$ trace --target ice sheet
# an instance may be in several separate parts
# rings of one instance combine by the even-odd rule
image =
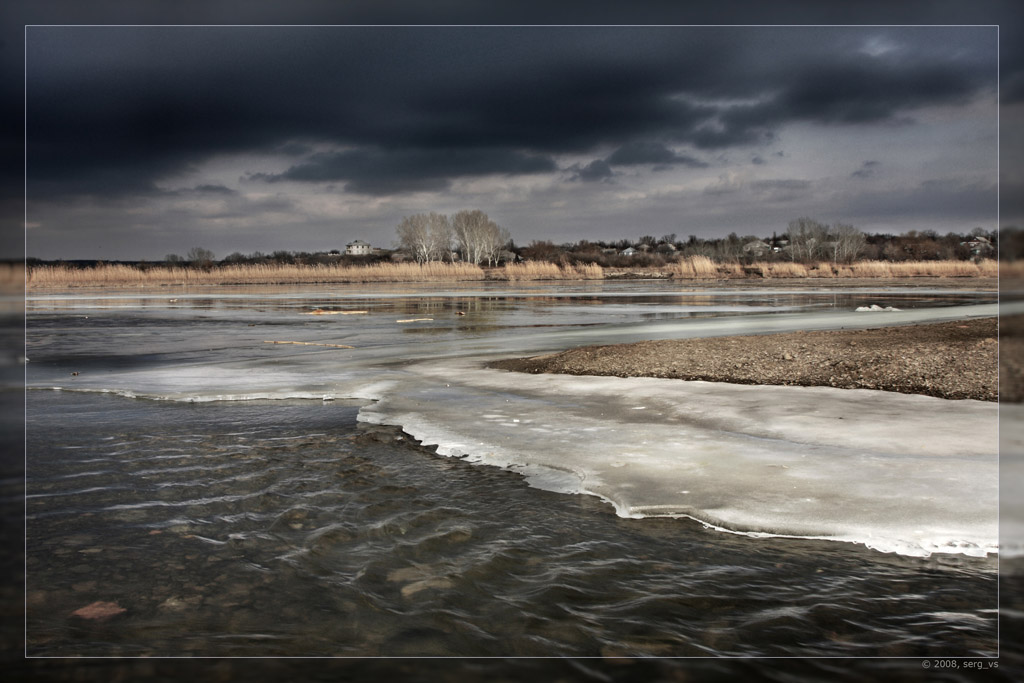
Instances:
[[[613,504],[619,516],[687,516],[730,531],[850,541],[888,552],[924,556],[937,551],[981,555],[997,551],[998,456],[996,404],[976,401],[955,401],[877,391],[795,387],[769,387],[671,380],[525,375],[481,368],[477,362],[420,363],[405,370],[420,378],[361,411],[360,420],[397,425],[441,453],[522,471],[534,485],[553,490],[597,495]]]

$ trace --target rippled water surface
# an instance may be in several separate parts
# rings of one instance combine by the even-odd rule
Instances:
[[[622,519],[600,498],[538,489],[517,473],[436,454],[400,430],[357,420],[365,400],[345,400],[346,384],[402,380],[402,366],[427,358],[530,353],[611,339],[720,333],[743,325],[828,326],[829,315],[869,303],[925,309],[986,305],[993,295],[934,292],[799,293],[769,292],[715,294],[653,291],[646,285],[591,291],[548,289],[442,293],[348,290],[331,293],[285,290],[198,296],[40,297],[29,301],[27,443],[27,646],[29,655],[388,656],[993,656],[997,650],[997,576],[994,559],[941,554],[920,558],[877,552],[852,543],[734,535],[681,518]],[[95,620],[75,611],[98,602],[111,604],[109,616]],[[265,344],[266,340],[346,345],[354,348]],[[346,316],[309,316],[314,309],[365,312]]]

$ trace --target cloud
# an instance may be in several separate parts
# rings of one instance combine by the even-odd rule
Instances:
[[[877,167],[881,165],[881,162],[874,160],[868,160],[862,164],[861,168],[851,173],[851,177],[863,179],[871,177],[875,175],[877,170]]]
[[[900,46],[885,36],[879,35],[874,35],[867,38],[861,48],[861,51],[873,57],[878,57],[895,50],[898,50]]]
[[[209,158],[233,154],[307,156],[313,149],[344,148],[357,151],[310,158],[282,174],[297,182],[345,181],[347,191],[375,194],[445,188],[453,177],[552,171],[551,158],[563,153],[586,154],[613,147],[607,165],[703,165],[698,158],[672,150],[679,146],[710,150],[762,145],[777,138],[780,128],[796,120],[836,126],[899,121],[918,107],[961,102],[995,84],[992,32],[985,27],[891,29],[885,35],[902,49],[862,53],[867,28],[610,27],[90,27],[33,27],[28,33],[26,69],[30,191],[110,196],[153,193],[161,179],[184,173]],[[937,50],[934,45],[958,45],[957,52]],[[276,174],[254,168],[269,180]]]
[[[446,189],[453,178],[492,175],[520,175],[554,171],[557,167],[552,159],[544,156],[527,154],[516,150],[475,148],[465,149],[398,149],[365,148],[331,153],[319,153],[279,174],[252,173],[247,179],[274,183],[282,181],[315,182],[343,181],[347,191],[363,194],[377,195]]]
[[[834,64],[808,68],[796,78],[794,85],[768,106],[764,111],[778,117],[816,121],[824,123],[859,123],[892,120],[901,112],[929,105],[966,102],[987,79],[982,79],[970,69],[953,63],[918,65],[902,68],[897,63],[869,64],[855,61],[850,63]]]
[[[698,168],[705,168],[708,164],[694,157],[677,153],[663,144],[655,142],[630,142],[620,147],[607,158],[606,162],[610,165],[628,166],[648,164],[663,165],[674,165],[678,164]]]
[[[752,182],[748,185],[754,193],[770,201],[791,201],[808,195],[813,185],[810,181],[803,179],[767,179]]]
[[[944,178],[927,180],[909,188],[891,188],[851,194],[835,203],[838,213],[864,222],[883,220],[897,221],[908,218],[917,220],[936,218],[944,221],[959,220],[965,223],[976,222],[994,226],[996,221],[998,189],[995,182],[981,182],[958,178]]]
[[[737,174],[732,172],[719,175],[717,180],[705,186],[703,193],[709,195],[721,195],[734,193],[739,191],[744,185],[743,179]]]
[[[202,194],[207,194],[233,196],[238,194],[237,191],[222,185],[206,184],[202,184],[196,186],[191,189],[191,192]]]
[[[810,181],[802,179],[771,179],[767,180],[755,181],[749,184],[751,188],[756,191],[766,191],[785,190],[790,191],[808,189],[811,185]]]
[[[574,165],[570,170],[576,171],[572,180],[581,180],[585,182],[606,181],[614,175],[610,166],[604,159],[597,159],[584,166]]]

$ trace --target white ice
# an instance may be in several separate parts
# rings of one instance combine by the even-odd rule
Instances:
[[[418,379],[361,411],[360,420],[397,425],[441,453],[520,471],[536,486],[557,491],[594,494],[610,502],[621,517],[686,516],[730,531],[850,541],[883,551],[922,556],[944,551],[980,556],[997,551],[998,457],[996,404],[971,400],[957,401],[879,391],[775,386],[771,387],[653,379],[529,375],[486,369],[464,361],[422,363],[406,369]]]

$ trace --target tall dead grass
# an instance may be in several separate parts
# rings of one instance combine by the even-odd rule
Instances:
[[[714,278],[719,277],[719,266],[713,260],[705,256],[698,255],[683,258],[666,266],[665,269],[674,277],[689,279]]]
[[[512,281],[602,279],[605,275],[602,267],[596,264],[580,264],[576,265],[566,264],[560,265],[548,262],[528,261],[522,263],[506,264],[501,268],[491,272],[490,278]]]
[[[603,279],[606,272],[597,264],[575,265],[528,261],[487,270],[467,263],[383,263],[361,266],[317,265],[225,265],[206,270],[187,267],[138,267],[119,264],[100,265],[92,268],[75,268],[61,265],[29,267],[27,277],[28,289],[52,289],[56,288],[268,284],[476,281],[488,279],[514,281]],[[806,264],[787,262],[758,262],[746,268],[737,263],[717,263],[705,256],[693,256],[651,271],[679,279],[731,279],[759,275],[764,278],[897,278],[920,277],[997,277],[1001,265],[994,260],[971,261],[918,261],[893,263],[878,261],[864,261],[846,265],[835,265],[829,262]],[[0,290],[19,291],[26,278],[23,264],[0,264]],[[1004,263],[1004,275],[1024,275],[1024,262]]]
[[[803,264],[791,262],[754,262],[752,268],[760,273],[763,278],[803,278],[808,277],[808,270]]]
[[[920,277],[996,277],[1000,271],[996,260],[987,259],[978,263],[957,260],[889,262],[879,261],[860,261],[848,265],[825,262],[806,264],[787,262],[757,262],[750,268],[765,278],[895,278]]]
[[[469,281],[485,279],[484,269],[472,264],[431,262],[426,264],[406,263],[385,263],[362,266],[312,265],[229,265],[212,268],[208,270],[185,267],[154,267],[145,269],[117,264],[102,265],[92,268],[77,269],[59,265],[35,267],[29,271],[28,288],[50,288],[108,286],[224,285],[250,284],[339,283],[442,281]]]
[[[865,261],[851,264],[850,269],[855,277],[888,277],[893,278],[912,277],[995,277],[998,273],[998,265],[995,260],[987,259],[978,263],[952,260],[938,261],[909,261],[892,263],[879,261]]]

